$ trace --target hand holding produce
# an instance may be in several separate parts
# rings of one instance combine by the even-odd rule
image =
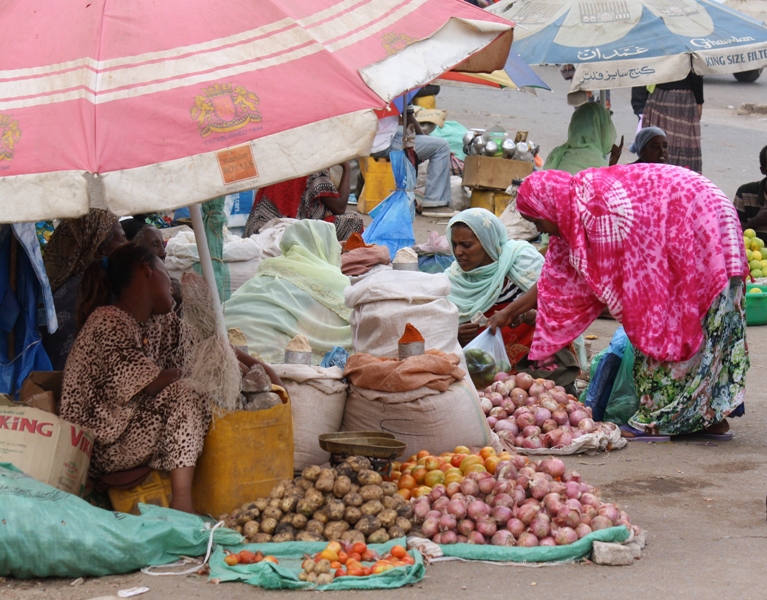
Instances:
[[[477,388],[480,389],[492,383],[497,374],[510,370],[511,366],[507,363],[498,364],[493,356],[484,350],[477,348],[465,349],[464,353],[468,368],[472,381]]]

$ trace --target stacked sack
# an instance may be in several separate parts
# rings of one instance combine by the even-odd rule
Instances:
[[[387,431],[408,445],[405,455],[412,454],[424,447],[436,453],[449,451],[458,445],[500,447],[498,438],[488,427],[476,390],[467,375],[463,354],[457,340],[458,310],[447,298],[450,286],[447,276],[405,271],[388,271],[372,275],[344,292],[346,305],[353,310],[351,321],[353,343],[356,354],[349,358],[344,374],[350,383],[341,431]],[[426,354],[399,361],[398,342],[408,323],[413,325],[425,338]]]

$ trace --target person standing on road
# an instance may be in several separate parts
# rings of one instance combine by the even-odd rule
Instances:
[[[761,149],[759,154],[760,172],[766,177],[762,180],[745,184],[739,187],[735,196],[734,203],[743,229],[754,229],[760,239],[767,240],[767,145]]]
[[[529,355],[532,360],[546,359],[580,335],[607,308],[623,326],[635,350],[634,382],[640,402],[625,437],[662,436],[695,433],[731,437],[726,417],[743,415],[745,376],[750,363],[745,338],[745,283],[748,267],[742,245],[742,233],[733,204],[714,184],[690,170],[659,164],[639,164],[587,170],[575,176],[559,171],[536,172],[526,178],[518,192],[517,207],[522,215],[552,237],[538,285],[538,311],[535,334]],[[699,251],[694,262],[678,258],[680,240],[694,240]]]
[[[686,167],[698,173],[702,173],[702,160],[700,123],[704,101],[703,90],[703,78],[691,71],[684,80],[656,85],[645,105],[642,122],[644,127],[658,127],[664,130],[669,140],[669,164]]]

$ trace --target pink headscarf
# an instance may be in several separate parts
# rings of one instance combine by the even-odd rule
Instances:
[[[538,287],[539,310],[530,358],[536,361],[551,355],[579,336],[606,307],[623,325],[631,342],[647,355],[661,361],[686,361],[696,353],[703,339],[701,321],[716,297],[722,292],[731,277],[747,277],[748,270],[740,224],[732,202],[706,178],[685,168],[656,164],[637,164],[585,170],[574,176],[560,171],[539,171],[527,177],[518,192],[517,207],[521,214],[550,221],[558,225],[560,236],[552,236]]]

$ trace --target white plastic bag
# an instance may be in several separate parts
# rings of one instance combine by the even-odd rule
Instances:
[[[534,240],[539,234],[535,226],[530,222],[524,219],[518,211],[516,207],[516,198],[510,200],[505,209],[499,218],[506,228],[509,239],[516,240]],[[511,193],[508,188],[505,193]]]
[[[511,367],[500,328],[497,328],[495,334],[491,334],[489,327],[481,333],[464,348],[464,354],[469,373],[476,388],[480,390],[492,384],[497,373],[510,371]]]
[[[536,456],[549,455],[562,456],[585,453],[589,454],[620,449],[627,445],[627,439],[622,437],[621,432],[617,425],[607,422],[599,422],[599,428],[574,440],[569,446],[558,448],[525,449],[514,446],[514,440],[504,436],[499,436],[501,443],[506,450],[520,454]]]

